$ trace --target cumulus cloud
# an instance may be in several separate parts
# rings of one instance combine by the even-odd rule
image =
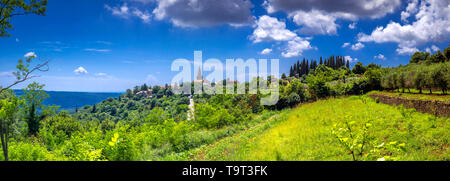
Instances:
[[[295,33],[287,29],[285,22],[279,21],[276,18],[264,15],[258,19],[256,23],[256,27],[250,39],[255,43],[266,41],[270,42],[271,41],[283,42],[287,42],[282,53],[282,56],[287,58],[296,56],[300,56],[304,50],[312,49],[310,42],[306,39],[300,37]]]
[[[409,0],[409,2],[406,8],[406,10],[401,12],[401,20],[405,22],[408,22],[408,19],[410,16],[418,11],[418,5],[419,1],[417,0]]]
[[[146,11],[142,11],[137,8],[133,7],[129,7],[125,2],[122,6],[118,7],[112,7],[108,5],[105,5],[105,8],[110,11],[113,15],[123,18],[127,19],[130,17],[136,17],[140,19],[144,22],[146,23],[150,22],[151,18],[151,14],[150,13]]]
[[[420,51],[415,47],[410,47],[404,46],[400,46],[400,47],[396,49],[396,52],[401,55],[410,55],[415,54],[413,53]]]
[[[36,52],[29,52],[25,54],[24,57],[26,58],[33,57],[31,58],[35,58],[38,56],[34,53]]]
[[[356,21],[360,18],[379,18],[384,16],[389,13],[393,13],[401,4],[400,0],[364,0],[366,1],[356,0],[339,1],[333,0],[310,0],[306,1],[290,0],[266,0],[263,4],[268,13],[273,13],[279,11],[285,11],[291,19],[298,25],[301,26],[300,33],[307,34],[322,34],[333,35],[337,33],[337,28],[340,26],[336,24],[336,20],[340,19]],[[349,25],[350,30],[356,28],[356,22]]]
[[[302,52],[305,50],[312,49],[312,46],[311,46],[309,41],[302,39],[304,38],[297,37],[292,40],[288,41],[288,44],[284,51],[282,52],[282,56],[286,58],[294,57],[297,56],[301,56]]]
[[[385,56],[383,54],[379,54],[375,56],[374,55],[374,59],[386,60]]]
[[[249,9],[253,6],[249,0],[229,0],[225,1],[207,0],[157,0],[157,6],[153,11],[155,18],[159,20],[168,19],[176,26],[183,27],[207,27],[226,24],[235,26],[252,24],[253,18]]]
[[[314,10],[312,10],[308,12],[304,11],[298,11],[291,13],[290,13],[289,17],[293,19],[293,20],[297,25],[302,26],[299,30],[300,33],[305,34],[311,35],[316,34],[336,34],[338,25],[335,23],[336,19],[336,16],[331,14],[327,14],[326,12],[322,11]]]
[[[365,1],[357,0],[348,0],[344,1],[328,0],[310,0],[306,1],[292,0],[269,0],[264,3],[264,6],[269,13],[272,13],[278,11],[292,12],[301,10],[302,11],[310,11],[314,9],[323,11],[328,13],[337,14],[342,14],[339,16],[348,18],[352,17],[356,18],[360,17],[379,18],[384,16],[389,13],[393,13],[401,4],[401,0],[363,0]]]
[[[268,54],[272,52],[272,49],[268,48],[263,49],[260,53],[260,54],[266,55],[264,54]]]
[[[378,27],[368,35],[361,32],[358,36],[358,40],[362,42],[373,42],[378,43],[393,42],[398,43],[397,53],[402,54],[411,54],[418,50],[416,47],[431,42],[440,42],[450,40],[450,1],[446,0],[423,0],[419,2],[417,14],[416,12],[412,23],[403,25],[397,22],[391,22],[384,27]],[[412,13],[416,11],[407,9],[411,6],[409,4],[405,12]],[[403,20],[410,16],[403,15]]]
[[[73,71],[76,75],[84,74],[88,74],[88,71],[84,68],[80,66],[81,67],[79,67]]]
[[[349,61],[350,62],[356,62],[359,60],[357,58],[353,58],[350,56],[344,56],[344,59]]]
[[[286,41],[291,40],[297,36],[295,33],[287,29],[286,30],[286,26],[285,22],[279,21],[276,18],[265,15],[262,15],[256,23],[257,28],[253,31],[253,35],[250,38],[252,39],[254,43],[265,41]]]
[[[363,44],[359,42],[351,46],[352,51],[353,50],[357,50],[361,49],[365,47],[364,44]]]

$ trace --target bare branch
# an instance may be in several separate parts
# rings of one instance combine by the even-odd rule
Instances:
[[[31,74],[36,71],[45,72],[49,70],[49,69],[48,65],[49,61],[47,61],[42,64],[39,64],[34,67],[34,68],[27,72],[23,78],[14,82],[14,83],[6,87],[1,89],[0,92],[1,93],[6,90],[16,85],[25,81],[40,76],[36,76],[32,75]]]

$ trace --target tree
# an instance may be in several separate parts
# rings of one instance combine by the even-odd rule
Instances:
[[[144,83],[141,87],[141,91],[147,91],[148,90],[148,86]]]
[[[447,60],[445,61],[450,61],[450,45],[447,45],[449,46],[445,49],[444,50],[444,56],[445,56]]]
[[[422,90],[426,83],[425,74],[423,70],[424,69],[418,69],[414,77],[413,83],[415,88],[419,90],[419,93],[422,93]]]
[[[430,53],[424,52],[415,52],[412,56],[410,60],[410,63],[417,63],[425,61],[429,57]]]
[[[34,71],[38,71],[45,72],[49,70],[48,67],[48,61],[44,62],[45,63],[35,65],[32,69],[31,67],[31,63],[34,58],[36,58],[36,56],[30,56],[25,59],[25,63],[21,58],[18,62],[18,65],[16,66],[17,70],[16,72],[13,72],[14,77],[15,75],[16,81],[9,85],[3,88],[0,87],[0,93],[16,85],[25,81],[34,78],[39,76],[32,75]]]
[[[449,74],[450,74],[450,71],[446,66],[438,65],[434,67],[431,72],[431,78],[433,81],[433,86],[435,87],[439,87],[442,91],[443,95],[447,93],[448,86],[447,81],[445,76]]]
[[[446,58],[442,53],[443,52],[439,51],[438,52],[430,56],[429,59],[431,63],[436,63],[445,62]]]
[[[12,17],[30,14],[43,15],[45,15],[46,9],[47,4],[48,0],[31,0],[27,1],[23,0],[0,0],[0,37],[5,37],[12,36],[8,34],[7,29],[9,29],[13,28],[12,24],[10,22]]]
[[[361,75],[365,73],[366,69],[366,67],[364,67],[364,65],[360,62],[359,62],[353,67],[352,72],[355,74],[359,74]]]
[[[39,128],[40,121],[46,117],[47,115],[51,114],[48,109],[52,107],[47,107],[42,104],[45,99],[49,97],[43,90],[43,88],[45,85],[34,82],[30,84],[29,84],[26,89],[23,90],[25,94],[20,97],[26,102],[24,110],[26,115],[25,119],[28,125],[28,134],[31,135],[35,135],[37,132]],[[37,112],[37,109],[41,109],[40,113]]]
[[[14,94],[11,90],[9,90],[2,93],[0,91],[0,135],[2,146],[3,153],[4,155],[5,161],[9,161],[8,150],[8,144],[9,136],[8,138],[10,128],[17,120],[17,115],[19,107],[22,103]]]

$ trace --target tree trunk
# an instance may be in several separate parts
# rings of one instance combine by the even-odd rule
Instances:
[[[6,136],[5,135],[3,123],[0,123],[0,135],[2,147],[5,160],[3,161],[8,161],[9,159],[8,155],[7,144],[5,139],[8,137]]]

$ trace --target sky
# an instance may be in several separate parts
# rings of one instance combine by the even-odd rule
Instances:
[[[32,55],[36,56],[35,62],[50,61],[48,72],[38,72],[39,77],[32,80],[46,85],[45,90],[62,91],[112,92],[123,92],[128,88],[145,83],[149,85],[163,85],[170,82],[177,73],[170,70],[173,60],[181,58],[193,61],[194,51],[202,51],[203,61],[210,58],[216,58],[224,62],[229,58],[279,59],[281,73],[288,73],[291,65],[299,59],[317,59],[334,55],[347,57],[352,66],[359,61],[366,65],[372,62],[384,66],[395,66],[408,63],[411,55],[417,51],[435,52],[446,48],[450,43],[450,0],[344,0],[340,1],[328,0],[232,0],[226,1],[200,0],[60,0],[49,2],[45,16],[30,15],[13,17],[11,21],[14,27],[7,31],[13,36],[0,38],[0,86],[8,85],[15,79],[12,75],[18,60]],[[17,89],[25,87],[27,82],[12,88]]]

